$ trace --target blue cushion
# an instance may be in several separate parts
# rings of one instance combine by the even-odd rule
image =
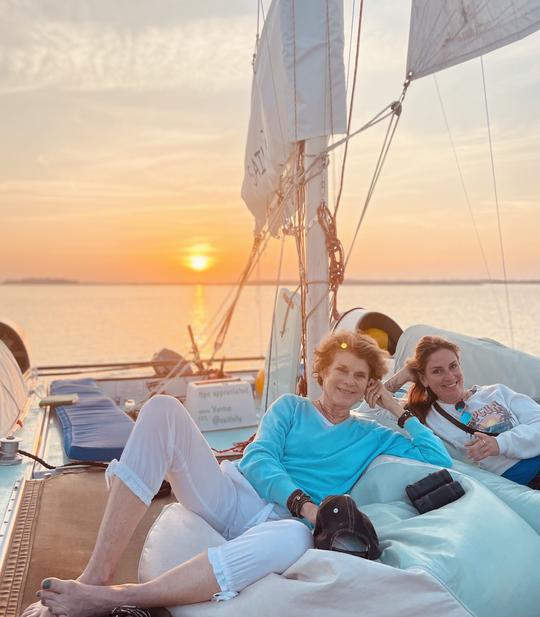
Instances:
[[[107,462],[115,458],[119,459],[130,434],[134,423],[111,399],[104,394],[94,380],[86,378],[71,380],[58,380],[53,382],[50,389],[52,394],[65,394],[78,393],[79,399],[76,404],[56,407],[56,412],[62,427],[64,449],[67,456],[71,459],[83,461],[100,461]]]

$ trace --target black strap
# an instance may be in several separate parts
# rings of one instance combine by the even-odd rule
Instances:
[[[433,404],[433,408],[440,414],[449,421],[457,427],[466,432],[472,435],[476,433],[481,433],[485,435],[496,437],[501,433],[495,432],[491,432],[483,431],[479,429],[473,429],[467,425],[461,422],[448,413],[435,401]]]

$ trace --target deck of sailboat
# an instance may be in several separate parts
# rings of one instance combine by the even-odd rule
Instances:
[[[39,377],[28,400],[26,413],[16,434],[21,440],[20,449],[35,455],[59,469],[49,470],[39,462],[23,455],[21,464],[2,467],[0,500],[0,614],[7,617],[17,617],[25,606],[35,601],[35,593],[45,575],[67,579],[78,576],[86,563],[93,547],[107,498],[107,489],[103,467],[62,467],[70,462],[63,449],[61,427],[52,408],[39,406],[39,401],[48,391],[52,380],[74,376],[65,374]],[[154,499],[137,529],[118,568],[114,582],[136,582],[139,557],[148,530],[165,505],[176,499],[172,495]],[[118,378],[100,376],[100,387],[121,406],[127,398],[139,399],[148,381],[155,381],[157,376],[147,374]],[[205,436],[212,447],[219,451],[229,448],[236,442],[245,440],[253,434],[255,427],[242,428],[207,432]]]
[[[21,504],[8,548],[0,585],[0,613],[6,617],[18,617],[21,609],[35,601],[35,594],[45,574],[65,579],[75,578],[84,568],[93,547],[107,498],[107,491],[102,469],[86,469],[38,480],[30,480],[25,483],[21,500]],[[155,499],[137,528],[121,561],[114,580],[115,583],[136,582],[139,557],[147,532],[165,505],[174,501],[174,495]]]

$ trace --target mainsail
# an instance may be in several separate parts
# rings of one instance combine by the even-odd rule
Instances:
[[[311,138],[346,132],[346,96],[344,62],[343,5],[341,0],[274,0],[270,7],[263,29],[254,66],[251,100],[251,111],[245,157],[245,173],[242,188],[242,197],[256,219],[256,230],[261,229],[267,221],[267,213],[275,203],[280,189],[280,180],[294,151],[294,142]]]
[[[540,28],[540,0],[412,0],[407,67],[407,75],[414,80],[487,53],[527,36]]]

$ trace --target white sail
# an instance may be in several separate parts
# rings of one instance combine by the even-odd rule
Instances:
[[[412,4],[407,65],[407,74],[412,74],[412,79],[419,78],[487,53],[524,37],[540,28],[540,0],[413,0]]]
[[[28,395],[28,390],[24,378],[14,357],[6,345],[0,339],[0,438],[7,436],[10,431],[14,430],[15,424],[22,412]]]
[[[346,98],[344,62],[343,6],[341,0],[274,0],[267,15],[259,44],[254,70],[251,99],[251,111],[245,157],[245,173],[242,188],[242,197],[256,219],[256,228],[260,229],[266,222],[267,213],[280,187],[280,178],[294,149],[293,143],[305,139],[346,132]]]

